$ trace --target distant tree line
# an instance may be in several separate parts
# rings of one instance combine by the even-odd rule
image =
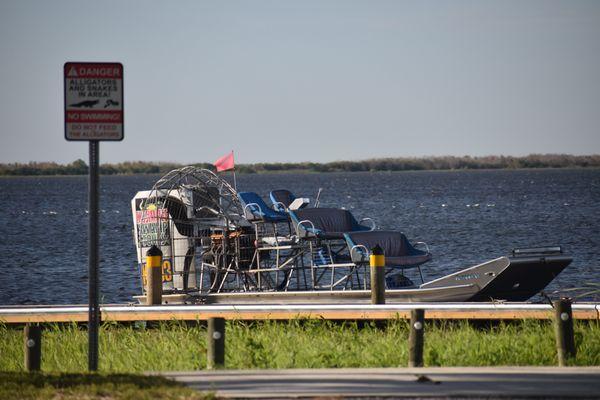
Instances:
[[[326,163],[303,162],[299,163],[270,163],[240,164],[236,165],[236,172],[241,173],[311,172],[348,172],[371,171],[448,170],[481,169],[557,168],[600,168],[600,155],[593,155],[577,156],[565,154],[531,154],[523,157],[503,156],[487,156],[475,157],[467,156],[409,157],[369,159],[358,161],[337,161]],[[60,164],[53,162],[37,162],[0,164],[0,176],[47,175],[83,175],[88,173],[88,167],[84,160],[79,159],[69,164]],[[105,175],[126,174],[162,174],[184,165],[176,163],[134,161],[112,164],[101,164],[100,173]],[[198,163],[193,165],[203,168],[214,170],[212,163]]]

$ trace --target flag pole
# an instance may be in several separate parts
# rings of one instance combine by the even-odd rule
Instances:
[[[233,170],[232,168],[233,172],[234,188],[237,193],[237,186],[235,170],[235,162],[234,160]],[[231,152],[232,153],[232,157],[235,161],[234,153],[233,149]]]

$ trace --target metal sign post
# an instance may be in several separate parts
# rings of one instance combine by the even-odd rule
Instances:
[[[89,253],[88,274],[89,297],[88,326],[88,367],[89,371],[97,371],[98,367],[98,330],[100,321],[99,304],[99,221],[98,215],[99,207],[99,141],[92,139],[89,143],[89,192],[88,196],[89,202],[88,248]]]
[[[88,192],[89,210],[88,243],[89,258],[88,271],[89,293],[88,334],[88,370],[98,371],[98,332],[100,320],[99,299],[99,155],[99,142],[103,140],[118,141],[123,140],[123,66],[119,63],[79,63],[69,62],[64,64],[65,139],[69,141],[89,141],[89,183]]]

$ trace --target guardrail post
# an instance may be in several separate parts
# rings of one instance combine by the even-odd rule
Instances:
[[[423,365],[424,332],[424,309],[413,309],[411,312],[410,326],[409,341],[409,358],[408,367],[422,367]]]
[[[207,369],[214,369],[223,368],[225,364],[225,319],[217,317],[208,319],[207,344]]]
[[[146,253],[146,273],[147,279],[146,305],[162,305],[162,259],[163,253],[157,246],[153,245]]]
[[[553,305],[555,312],[555,316],[554,320],[558,361],[559,366],[567,366],[569,358],[574,358],[576,355],[576,350],[575,345],[571,301],[567,298],[562,298],[559,300],[553,301]]]
[[[27,323],[24,329],[24,358],[25,370],[30,372],[35,371],[40,371],[41,367],[41,327],[38,325],[34,325]]]
[[[371,249],[370,262],[371,293],[371,304],[385,304],[385,258],[383,250],[378,244],[375,247]]]

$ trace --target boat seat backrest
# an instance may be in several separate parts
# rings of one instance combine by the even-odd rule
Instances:
[[[370,250],[378,244],[383,250],[386,257],[394,257],[412,255],[414,249],[404,234],[398,231],[370,231],[368,232],[359,232],[349,233],[345,236],[350,239],[354,245],[361,245]]]
[[[244,214],[247,219],[251,221],[262,220],[270,222],[275,222],[287,220],[287,216],[284,214],[276,211],[269,207],[263,199],[257,194],[253,192],[238,192],[238,196],[244,208]]]
[[[294,194],[288,190],[284,189],[277,189],[279,190],[274,190],[270,192],[270,198],[275,209],[279,211],[285,211],[289,206],[296,198]],[[281,207],[283,204],[283,210]]]
[[[415,248],[408,240],[404,234],[398,231],[370,231],[368,232],[352,232],[344,234],[353,262],[365,263],[369,261],[369,255],[372,249],[377,245],[381,247],[385,256],[386,266],[398,266],[405,267],[418,266],[432,259],[431,254],[427,251],[423,251]]]
[[[332,208],[308,208],[289,212],[296,224],[305,221],[310,221],[316,230],[315,234],[320,235],[334,234],[342,238],[344,232],[348,232],[360,230],[368,230],[369,228],[359,224],[351,213],[347,210]]]

